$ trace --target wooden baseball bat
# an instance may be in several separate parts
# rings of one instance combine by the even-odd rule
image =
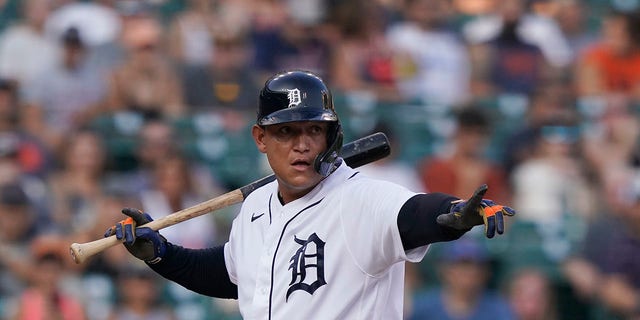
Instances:
[[[208,213],[217,210],[242,202],[249,194],[258,188],[276,180],[273,174],[242,187],[219,196],[152,221],[144,225],[154,230],[159,230]],[[341,156],[348,165],[355,168],[383,158],[390,154],[390,147],[388,139],[384,133],[378,132],[359,139],[344,145],[341,151]],[[75,243],[71,244],[70,249],[71,255],[74,261],[78,264],[82,263],[92,256],[120,243],[122,243],[114,235],[85,243]]]

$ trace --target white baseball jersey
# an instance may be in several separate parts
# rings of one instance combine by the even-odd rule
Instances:
[[[225,261],[232,282],[238,285],[238,300],[242,316],[246,319],[402,319],[405,261],[418,262],[426,255],[427,246],[404,252],[397,226],[397,215],[403,204],[416,193],[398,185],[365,177],[343,163],[340,167],[305,196],[283,206],[277,198],[277,182],[273,182],[255,191],[248,196],[233,224],[229,240],[225,247]]]

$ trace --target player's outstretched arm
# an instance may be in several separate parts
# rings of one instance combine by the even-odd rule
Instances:
[[[418,194],[407,200],[398,213],[397,224],[404,250],[409,250],[433,243],[458,239],[469,229],[460,230],[441,225],[436,222],[437,217],[449,211],[453,203],[459,199],[450,195],[442,193],[429,193],[427,194]]]
[[[449,213],[441,215],[437,217],[437,222],[442,225],[458,230],[468,230],[477,225],[485,225],[485,236],[492,239],[496,234],[502,234],[504,231],[504,216],[512,216],[516,214],[515,210],[507,206],[497,204],[488,199],[482,199],[488,188],[489,187],[485,184],[476,189],[473,195],[467,200],[462,200],[454,201]]]
[[[486,236],[490,238],[494,236],[496,232],[500,234],[504,232],[504,215],[511,216],[516,213],[512,208],[496,204],[489,200],[482,199],[488,186],[484,185],[477,189],[473,196],[467,200],[462,200],[447,194],[439,193],[419,194],[409,199],[403,206],[398,214],[397,223],[404,250],[408,250],[433,243],[457,239],[476,225],[485,225]]]

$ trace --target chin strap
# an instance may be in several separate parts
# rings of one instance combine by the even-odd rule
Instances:
[[[330,163],[328,162],[320,162],[316,161],[316,170],[321,176],[326,177],[329,175],[339,167],[342,162],[342,158],[338,157],[336,157],[334,161]]]
[[[314,168],[321,176],[325,177],[332,173],[339,165],[342,161],[340,157],[339,152],[341,149],[343,141],[343,136],[340,124],[337,124],[334,134],[335,138],[333,142],[326,151],[320,154],[315,158],[314,163]]]

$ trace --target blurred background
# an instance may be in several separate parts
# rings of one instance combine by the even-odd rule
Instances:
[[[121,219],[120,208],[132,205],[158,218],[245,185],[269,173],[268,165],[255,148],[249,130],[254,122],[258,90],[269,75],[290,67],[319,73],[331,87],[348,142],[374,131],[384,131],[392,140],[393,153],[389,158],[361,168],[365,173],[402,184],[417,192],[446,192],[466,199],[482,182],[490,185],[487,197],[518,209],[518,215],[508,220],[506,234],[487,241],[478,227],[456,243],[434,244],[421,264],[406,264],[406,319],[640,319],[640,0],[199,0],[0,0],[0,319],[240,319],[235,301],[206,298],[156,276],[118,245],[79,266],[68,255],[68,244],[99,239],[110,225]],[[162,234],[176,244],[197,248],[225,243],[237,206],[162,230]]]

